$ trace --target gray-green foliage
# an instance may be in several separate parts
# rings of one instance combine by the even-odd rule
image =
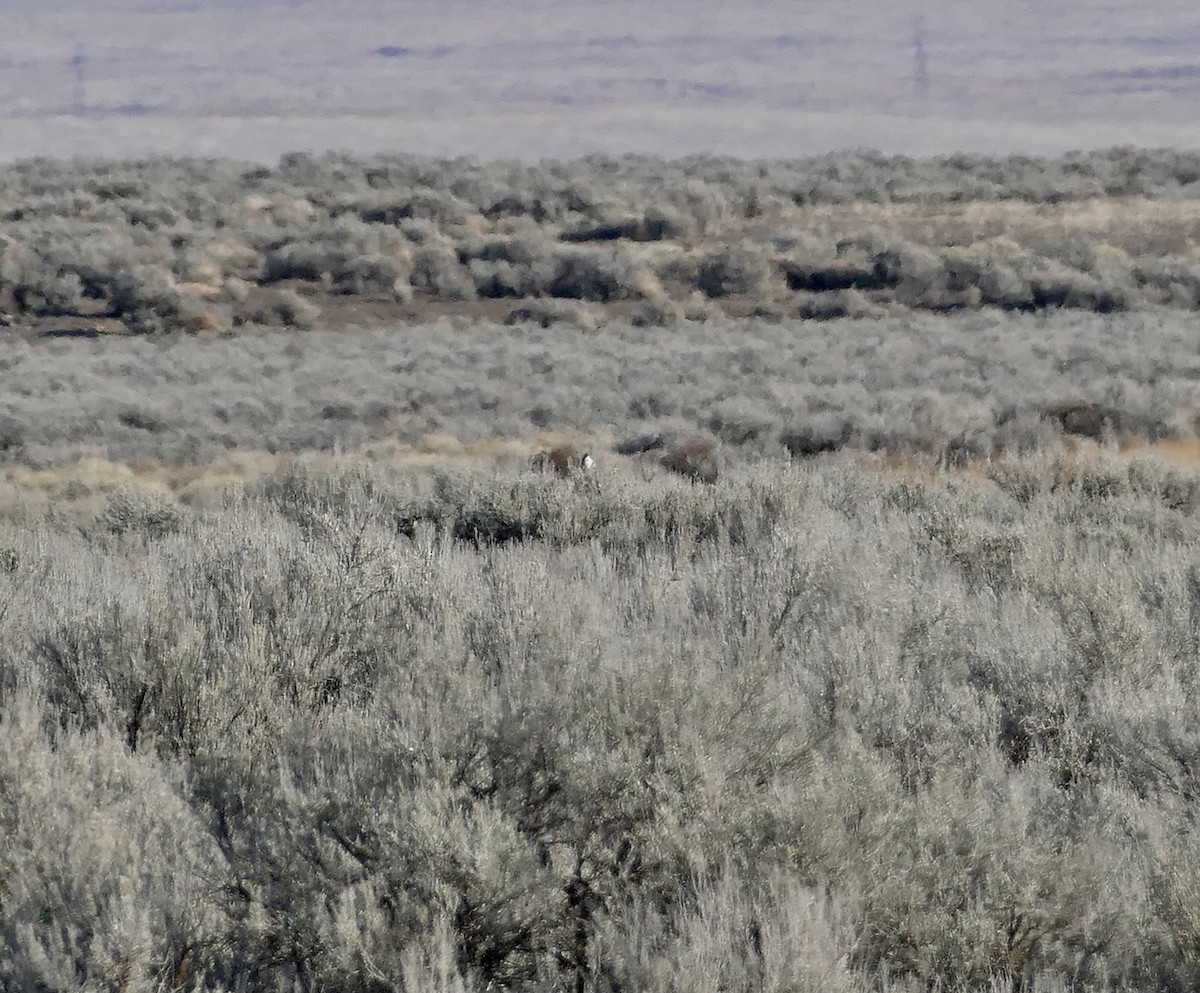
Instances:
[[[4,748],[0,750],[0,827],[6,840],[0,860],[0,978],[6,988],[36,990],[141,990],[178,988],[192,974],[215,975],[227,931],[222,888],[228,881],[217,842],[198,810],[188,801],[180,768],[153,756],[134,754],[106,726],[95,732],[66,730],[48,737],[43,723],[47,715],[29,701],[8,697],[3,722]]]
[[[611,426],[619,441],[645,434],[712,434],[734,455],[809,454],[825,447],[920,452],[949,459],[1039,449],[1061,432],[1090,436],[1189,437],[1194,430],[1195,378],[1200,370],[1200,322],[1178,314],[896,316],[820,322],[715,319],[654,332],[627,322],[606,321],[586,333],[548,324],[568,310],[585,325],[588,303],[552,299],[516,309],[512,325],[435,323],[415,329],[241,332],[236,338],[105,339],[7,343],[0,357],[0,461],[54,464],[100,451],[117,460],[148,457],[195,465],[217,460],[228,448],[293,452],[352,448],[391,436],[414,444],[426,433],[451,433],[462,441]],[[257,304],[291,308],[302,319],[308,302],[290,290],[268,290],[280,298]]]
[[[1196,722],[1197,490],[1191,475],[1148,459],[1059,463],[1041,455],[988,469],[983,478],[896,479],[837,456],[803,465],[761,461],[706,485],[609,469],[590,484],[500,471],[289,468],[205,511],[120,494],[85,528],[11,519],[0,536],[0,831],[0,981],[15,988],[315,990],[796,990],[1013,986],[1189,989],[1195,986]]]
[[[966,156],[919,159],[859,152],[783,161],[748,161],[704,156],[670,161],[635,155],[528,164],[405,156],[287,155],[273,169],[220,160],[21,162],[0,169],[0,306],[26,321],[107,315],[136,332],[225,327],[248,322],[310,326],[317,315],[296,307],[262,305],[239,292],[237,279],[269,287],[283,280],[306,283],[314,293],[421,301],[448,308],[479,299],[557,297],[607,303],[643,297],[658,277],[667,281],[677,303],[695,290],[724,304],[749,298],[775,313],[827,318],[865,309],[844,291],[872,293],[872,303],[934,311],[995,306],[1016,311],[1070,308],[1107,312],[1149,306],[1196,309],[1200,276],[1185,228],[1112,233],[1107,246],[1034,222],[1019,246],[979,229],[959,240],[905,222],[905,209],[951,212],[962,205],[1010,202],[1052,205],[1134,195],[1152,200],[1195,199],[1200,173],[1195,154],[1122,148],[1048,159]],[[819,212],[846,203],[874,209],[884,228],[865,236],[855,216]],[[512,254],[495,246],[522,242]]]

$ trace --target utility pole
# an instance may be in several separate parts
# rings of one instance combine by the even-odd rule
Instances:
[[[930,86],[927,51],[925,45],[925,19],[922,14],[914,19],[913,36],[913,55],[914,61],[913,76],[914,94],[923,105],[928,98]]]
[[[73,102],[73,113],[77,116],[83,115],[86,111],[86,98],[85,69],[87,58],[82,43],[77,43],[75,53],[70,60],[74,73]]]

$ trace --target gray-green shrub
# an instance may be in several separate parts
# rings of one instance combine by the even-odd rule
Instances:
[[[1195,652],[1194,501],[1184,477],[1154,461],[1054,463],[1038,455],[987,481],[945,475],[893,480],[844,456],[746,465],[709,485],[612,469],[587,486],[517,470],[290,469],[164,529],[120,496],[91,528],[29,519],[0,535],[13,556],[0,581],[0,825],[17,841],[0,855],[0,974],[9,985],[276,989],[281,984],[369,991],[441,982],[462,989],[734,988],[869,990],[879,980],[960,990],[1009,985],[1189,988],[1195,980],[1189,880],[1199,741],[1186,712]]]

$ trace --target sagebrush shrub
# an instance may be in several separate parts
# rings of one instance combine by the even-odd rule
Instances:
[[[0,702],[8,749],[0,752],[0,824],[19,841],[0,855],[0,971],[9,984],[178,985],[275,990],[281,982],[366,991],[441,982],[446,988],[589,989],[615,984],[662,990],[713,983],[737,989],[865,989],[884,971],[895,981],[971,989],[992,983],[1188,986],[1187,860],[1195,846],[1186,806],[1200,745],[1185,715],[1198,597],[1188,550],[1197,538],[1183,479],[1154,461],[1047,464],[1044,457],[990,471],[996,481],[935,472],[906,482],[837,452],[803,463],[762,461],[725,472],[710,486],[612,461],[585,487],[515,465],[488,470],[292,466],[162,527],[156,505],[118,490],[91,526],[6,526],[12,565],[0,572]],[[652,457],[704,447],[648,437],[624,447]]]
[[[697,277],[697,286],[707,297],[722,297],[734,294],[757,294],[762,292],[773,273],[770,265],[758,250],[748,245],[738,245],[719,248],[707,254],[700,262]]]
[[[245,321],[272,326],[287,326],[306,330],[315,327],[320,316],[320,308],[291,288],[265,290],[255,297],[249,297],[239,308],[236,318],[239,322]]]

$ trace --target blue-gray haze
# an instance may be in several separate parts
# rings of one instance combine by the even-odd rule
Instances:
[[[0,112],[6,138],[0,156],[206,152],[267,159],[299,147],[536,157],[594,151],[714,152],[775,156],[860,146],[923,153],[955,149],[1053,151],[1126,142],[1145,145],[1187,144],[1200,80],[1200,9],[1180,0],[1123,6],[1076,0],[1062,4],[913,0],[892,4],[760,0],[747,15],[740,5],[678,0],[646,6],[627,0],[503,3],[362,0],[187,3],[125,0],[43,3],[13,0],[0,46]]]

